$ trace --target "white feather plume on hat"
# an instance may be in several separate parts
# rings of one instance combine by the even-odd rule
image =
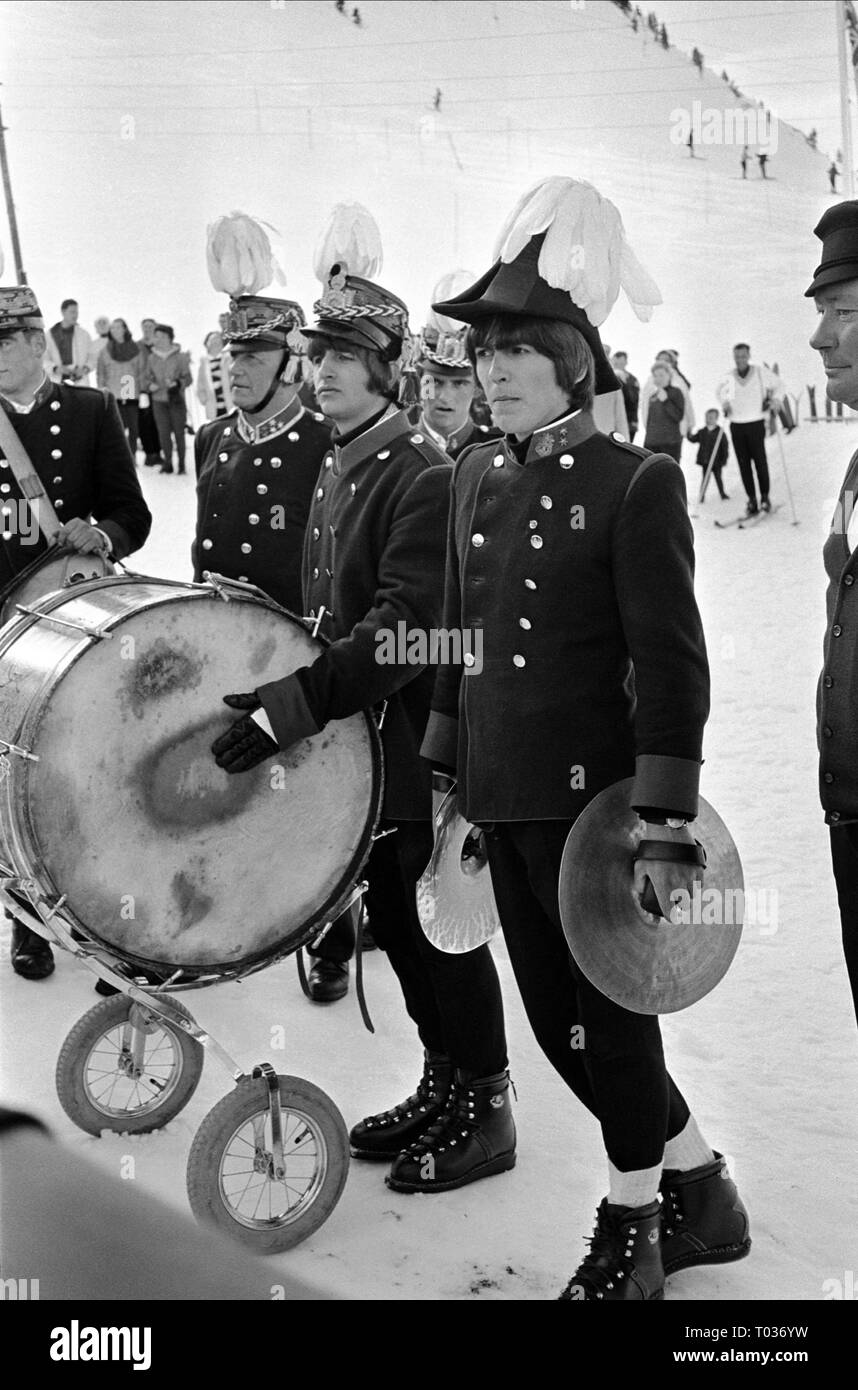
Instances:
[[[235,211],[218,218],[207,228],[207,261],[210,278],[214,288],[236,298],[241,295],[255,295],[275,281],[285,285],[285,277],[273,254],[265,224],[244,213]],[[268,227],[277,236],[276,228]]]
[[[331,269],[335,264],[345,265],[348,274],[370,280],[380,273],[384,261],[379,229],[371,213],[360,203],[340,204],[335,206],[317,244],[314,259],[314,268],[317,278],[326,285]]]
[[[431,304],[447,302],[462,293],[472,285],[476,278],[472,273],[460,269],[446,274],[436,284],[431,296]],[[464,326],[462,322],[442,314],[437,313],[435,309],[430,307],[426,327],[437,331],[439,335],[458,333]]]
[[[635,256],[627,242],[622,219],[616,207],[588,182],[555,175],[539,182],[521,198],[507,218],[497,240],[493,258],[508,263],[516,258],[534,235],[547,232],[538,257],[538,274],[553,288],[566,290],[575,304],[584,311],[593,326],[598,327],[605,321],[622,287],[638,319],[649,321],[654,306],[663,302],[657,285]]]

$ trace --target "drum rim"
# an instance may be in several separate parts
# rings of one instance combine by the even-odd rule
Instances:
[[[285,946],[283,940],[224,964],[165,961],[128,951],[103,938],[91,925],[78,918],[66,902],[61,909],[68,921],[118,960],[134,967],[162,971],[167,975],[215,975],[226,981],[287,957],[316,938],[323,927],[338,916],[350,898],[370,854],[381,815],[385,778],[381,733],[371,711],[363,710],[349,718],[362,717],[367,733],[372,778],[365,826],[344,875],[340,875],[334,890]],[[74,598],[104,588],[141,584],[155,585],[181,592],[155,596],[140,609],[113,613],[100,627],[106,633],[129,617],[182,599],[224,601],[211,583],[185,582],[127,573],[83,581],[49,593],[31,606],[40,612],[19,614],[1,628],[0,658],[4,656],[11,641],[24,637],[41,619]],[[45,866],[30,816],[29,765],[25,765],[25,781],[18,796],[13,798],[11,777],[2,789],[7,835],[7,848],[20,877],[33,881],[41,897],[55,904],[65,897]],[[15,737],[25,747],[31,747],[45,710],[44,696],[48,688],[53,689],[93,644],[82,629],[75,637],[71,629],[62,629],[69,646],[34,691]],[[261,605],[290,618],[313,643],[325,648],[331,641],[308,630],[306,622],[271,599],[263,591],[251,592],[244,584],[230,595],[230,600]]]

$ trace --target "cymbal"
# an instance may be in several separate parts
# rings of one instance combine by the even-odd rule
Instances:
[[[500,924],[494,899],[483,834],[460,815],[457,805],[456,788],[446,795],[434,819],[435,841],[432,857],[417,886],[417,908],[422,928],[428,940],[440,950],[450,954],[467,953],[488,942],[497,932]]]
[[[634,852],[647,830],[629,803],[634,779],[629,778],[610,786],[593,799],[575,822],[564,847],[558,889],[561,920],[571,953],[584,975],[607,997],[633,1012],[650,1015],[682,1010],[709,993],[726,973],[738,948],[744,917],[744,884],[740,858],[730,833],[711,805],[702,798],[692,832],[706,850],[707,862],[702,882],[682,905],[681,920],[647,924],[632,898]]]

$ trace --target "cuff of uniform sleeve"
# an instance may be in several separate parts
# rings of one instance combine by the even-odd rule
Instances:
[[[693,818],[697,816],[700,768],[701,764],[693,760],[651,754],[636,756],[636,769],[630,804],[634,807],[666,807],[675,808],[677,814]]]
[[[106,520],[97,524],[96,529],[100,531],[109,539],[110,551],[114,558],[118,560],[123,558],[131,552],[131,541],[127,532],[118,524],[109,520]]]
[[[280,749],[284,750],[304,738],[308,738],[320,732],[320,727],[311,712],[296,672],[289,677],[259,686],[256,693],[271,724],[272,734]]]
[[[435,711],[431,711],[420,752],[421,756],[432,763],[455,769],[457,764],[458,744],[458,719]]]

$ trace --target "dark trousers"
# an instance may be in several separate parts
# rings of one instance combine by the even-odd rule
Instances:
[[[117,404],[122,424],[132,455],[136,453],[138,434],[139,411],[137,400],[120,401]]]
[[[421,928],[416,903],[416,885],[432,855],[433,841],[431,822],[396,822],[395,832],[376,841],[371,852],[367,875],[373,891],[369,906],[373,937],[388,957],[400,984],[405,1004],[425,1049],[451,1057],[455,1065],[475,1076],[491,1075],[506,1069],[507,1059],[502,1001],[496,969],[488,945],[461,956],[443,953],[429,943]],[[333,931],[334,927],[322,943],[322,952]]]
[[[763,499],[768,497],[770,482],[765,446],[765,420],[743,423],[731,423],[731,436],[744,488],[750,501],[756,502],[756,492],[753,465],[756,465],[757,477],[759,481],[760,495]]]
[[[710,474],[710,478],[714,477],[718,492],[721,498],[725,499],[727,496],[723,487],[722,476],[724,464],[713,467]],[[700,465],[702,469],[701,488],[706,475],[705,473],[706,465]],[[705,497],[705,492],[704,490],[701,502]],[[708,478],[705,483],[708,490]]]
[[[830,834],[832,859],[841,918],[843,947],[856,1015],[858,1020],[858,825],[853,824],[841,827],[832,827]]]
[[[184,397],[166,402],[154,401],[152,406],[160,444],[160,450],[167,468],[171,467],[174,437],[179,471],[184,471],[186,446],[185,427],[187,417]]]
[[[138,407],[138,425],[140,444],[147,458],[152,458],[160,454],[160,442],[151,404],[146,407]]]
[[[653,1167],[662,1161],[665,1142],[680,1133],[690,1116],[687,1104],[665,1068],[658,1016],[637,1015],[612,1002],[587,980],[573,960],[562,929],[558,904],[559,863],[571,823],[566,821],[500,823],[486,836],[494,893],[512,966],[532,1030],[545,1055],[572,1091],[599,1120],[608,1157],[623,1172]]]

